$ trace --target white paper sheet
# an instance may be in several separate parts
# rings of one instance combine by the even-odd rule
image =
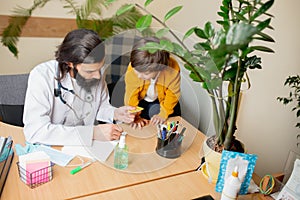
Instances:
[[[94,140],[92,145],[91,147],[83,146],[65,146],[62,148],[62,152],[72,155],[76,156],[76,155],[85,157],[90,158],[95,158],[100,161],[102,162],[106,161],[106,160],[114,149],[116,145],[117,145],[119,141],[98,141]]]
[[[300,198],[300,159],[296,159],[294,163],[294,167],[292,173],[287,182],[281,191],[276,199],[277,200],[299,200]]]

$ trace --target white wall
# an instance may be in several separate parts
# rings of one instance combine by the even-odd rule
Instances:
[[[284,107],[281,103],[277,102],[276,97],[281,96],[285,96],[288,92],[288,88],[282,87],[286,77],[300,72],[299,62],[300,42],[299,36],[300,34],[299,22],[300,14],[298,11],[300,4],[300,0],[290,0],[284,1],[276,0],[271,12],[276,17],[271,21],[275,30],[268,33],[275,38],[276,43],[270,46],[277,52],[274,54],[261,54],[263,65],[263,69],[249,72],[252,87],[244,93],[239,115],[237,137],[245,143],[249,153],[254,153],[258,155],[258,159],[255,171],[260,175],[279,172],[283,170],[289,151],[294,150],[300,153],[300,149],[296,147],[296,138],[297,130],[294,126],[296,122],[296,118],[294,113],[290,112],[290,107]],[[216,13],[218,9],[220,1],[200,0],[192,0],[188,1],[180,0],[166,0],[162,1],[155,1],[149,8],[160,17],[171,8],[178,5],[182,5],[185,7],[167,23],[175,30],[183,33],[189,28],[196,25],[202,27],[207,20],[214,22],[218,17]],[[55,47],[60,43],[61,39],[21,38],[18,45],[20,52],[19,59],[15,59],[4,47],[0,46],[0,57],[1,63],[0,74],[21,73],[27,72],[35,65],[40,62],[53,58]],[[60,0],[55,0],[50,3],[44,8],[33,14],[40,16],[61,17],[71,17],[61,6]],[[26,7],[30,4],[31,0],[9,0],[11,1],[0,0],[1,5],[0,10],[0,14],[10,14],[10,10],[17,4],[22,5]],[[203,99],[208,98],[201,92],[196,92],[200,89],[195,87],[196,84],[184,77],[185,86],[191,84],[194,89],[193,91],[188,86],[188,91],[192,91],[191,95],[185,89],[184,95],[188,97],[195,94],[203,97],[199,97],[198,103],[202,105]],[[193,109],[194,106],[192,98],[183,100],[190,103],[192,107],[186,108],[191,110],[191,116],[194,116]],[[200,112],[208,112],[203,105]],[[203,121],[203,117],[199,116],[201,126]],[[183,70],[183,74],[187,73]],[[129,2],[136,2],[132,0]]]

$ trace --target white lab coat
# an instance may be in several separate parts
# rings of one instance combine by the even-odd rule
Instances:
[[[101,121],[112,122],[115,108],[109,102],[109,96],[104,77],[102,77],[99,85],[93,89],[95,96],[92,103],[93,112],[91,113],[92,117],[84,118],[84,125],[76,126],[69,126],[63,125],[64,122],[68,113],[72,112],[69,107],[62,103],[59,97],[55,97],[54,93],[54,89],[57,88],[57,82],[55,79],[58,66],[58,62],[54,60],[39,64],[30,73],[28,81],[28,85],[25,100],[23,120],[24,124],[24,132],[26,141],[33,143],[40,143],[52,145],[85,145],[89,146],[92,144],[93,128],[95,119]],[[69,89],[73,89],[71,78],[69,72],[66,77],[60,82],[63,86]],[[71,105],[75,95],[67,95],[66,101]],[[62,89],[61,91],[63,96],[66,91]]]

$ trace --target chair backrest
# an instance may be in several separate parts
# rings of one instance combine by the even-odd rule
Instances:
[[[105,40],[105,46],[106,52],[105,63],[106,65],[105,76],[109,92],[111,104],[117,107],[124,105],[124,92],[125,94],[124,78],[128,65],[130,61],[130,54],[132,50],[133,45],[140,37],[139,33],[135,30],[130,30],[114,36]]]
[[[24,104],[27,87],[27,83],[29,74],[15,74],[13,75],[0,75],[0,121],[14,125],[20,126],[24,126],[22,119],[23,118],[23,114]]]

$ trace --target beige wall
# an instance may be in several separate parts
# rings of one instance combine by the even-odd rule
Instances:
[[[263,63],[263,69],[255,71],[249,72],[252,85],[251,89],[244,92],[244,96],[239,115],[237,137],[241,139],[245,144],[249,153],[253,153],[258,155],[258,159],[255,171],[260,175],[268,173],[275,173],[283,170],[289,151],[294,150],[300,153],[300,149],[296,147],[296,139],[297,129],[293,127],[296,122],[295,114],[290,111],[290,107],[285,107],[276,100],[276,96],[285,96],[288,92],[287,88],[282,87],[287,75],[299,74],[300,70],[299,64],[300,42],[299,36],[300,34],[299,22],[300,14],[298,11],[300,4],[300,0],[292,0],[284,1],[276,0],[271,12],[275,17],[271,23],[276,30],[268,33],[273,36],[277,43],[271,45],[276,52],[275,54],[261,54]],[[38,63],[53,58],[53,54],[56,46],[60,43],[61,39],[21,38],[18,45],[20,52],[19,59],[15,59],[4,47],[0,46],[0,58],[2,67],[0,67],[0,74],[19,73],[29,72],[32,67]],[[163,1],[157,1],[149,7],[153,12],[160,16],[174,6],[179,5],[184,5],[184,9],[177,15],[169,21],[170,27],[180,32],[185,32],[189,27],[197,25],[202,27],[207,20],[214,21],[218,18],[216,11],[219,6],[218,1],[202,0],[165,0]],[[61,2],[58,0],[52,2],[45,8],[39,10],[35,15],[40,16],[45,16],[72,17],[66,13],[66,10],[61,8]],[[25,6],[32,2],[28,0],[12,0],[10,1],[0,0],[1,4],[0,10],[0,14],[9,14],[11,9],[17,4]]]

